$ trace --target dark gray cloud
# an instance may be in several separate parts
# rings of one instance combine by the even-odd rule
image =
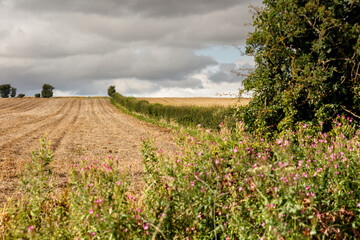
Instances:
[[[246,9],[249,4],[259,1],[249,0],[220,0],[144,0],[74,0],[13,0],[12,2],[13,6],[19,9],[29,10],[43,12],[77,12],[94,14],[123,16],[124,15],[142,15],[146,17],[184,17],[190,15],[197,15],[211,12],[224,10],[236,6],[242,6]]]
[[[49,83],[55,86],[59,93],[68,93],[88,95],[106,94],[106,87],[114,82],[130,93],[152,92],[164,89],[201,89],[206,92],[203,79],[194,75],[206,76],[205,69],[218,64],[213,58],[194,54],[195,50],[218,45],[243,44],[251,27],[243,25],[251,21],[248,4],[260,5],[261,0],[237,0],[88,0],[0,0],[0,14],[3,18],[0,22],[0,83],[10,83],[22,92],[32,94],[39,91],[43,83]],[[213,83],[234,82],[238,80],[228,72],[229,65],[219,65],[219,71],[210,75],[209,78]]]
[[[130,51],[126,49],[115,53],[103,55],[79,55],[68,58],[34,59],[25,59],[14,58],[10,61],[6,58],[0,58],[0,64],[3,68],[0,72],[0,78],[12,83],[12,85],[27,88],[34,86],[40,85],[45,82],[52,84],[63,90],[77,89],[78,94],[94,94],[99,90],[95,88],[91,92],[88,85],[95,82],[116,79],[127,79],[131,78],[148,80],[166,86],[184,86],[192,84],[199,85],[198,82],[194,82],[189,80],[190,75],[200,71],[207,66],[217,64],[210,57],[196,56],[190,51],[186,51],[177,49],[165,49],[155,48],[142,52]]]

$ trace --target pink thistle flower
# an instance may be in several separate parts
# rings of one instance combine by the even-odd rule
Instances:
[[[360,207],[360,203],[359,204],[358,202],[357,207]]]
[[[97,235],[93,232],[90,234],[93,236]]]
[[[150,225],[146,224],[145,223],[144,230],[148,230],[149,226]]]
[[[91,208],[89,211],[90,214],[93,214],[93,210]]]
[[[34,230],[34,227],[32,225],[28,227],[28,230]]]
[[[119,181],[117,181],[116,184],[119,185],[122,183]]]

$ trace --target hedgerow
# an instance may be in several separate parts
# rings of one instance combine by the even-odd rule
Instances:
[[[194,127],[198,124],[202,124],[204,127],[216,129],[218,128],[218,124],[226,119],[228,126],[235,126],[235,120],[232,115],[235,110],[234,108],[230,107],[210,106],[212,107],[188,106],[180,106],[164,105],[156,103],[157,104],[151,104],[145,100],[139,100],[134,97],[125,97],[115,91],[111,96],[112,100],[120,104],[128,110],[132,112],[140,113],[150,118],[153,118],[159,120],[164,120],[168,123],[175,123],[182,126],[189,127]]]

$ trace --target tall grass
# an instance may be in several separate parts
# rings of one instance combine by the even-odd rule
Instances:
[[[198,124],[202,124],[204,127],[216,129],[218,128],[218,124],[225,119],[229,125],[235,125],[235,121],[232,116],[234,109],[231,107],[213,106],[209,107],[193,106],[180,106],[164,105],[156,103],[157,104],[151,104],[145,100],[139,100],[133,97],[125,97],[120,94],[116,92],[112,94],[112,100],[120,104],[130,111],[140,113],[150,118],[158,120],[163,120],[169,123],[175,123],[181,126],[188,127],[194,127]]]
[[[85,166],[73,166],[67,189],[57,194],[49,185],[51,172],[46,163],[53,158],[43,141],[39,156],[34,154],[33,161],[26,170],[23,181],[26,193],[23,199],[9,203],[4,210],[3,221],[3,236],[7,239],[21,238],[26,239],[360,239],[360,128],[349,119],[338,117],[334,123],[334,129],[328,133],[316,133],[305,124],[299,124],[295,132],[285,132],[274,141],[269,141],[249,135],[244,130],[244,126],[240,121],[232,133],[220,123],[220,131],[215,131],[199,126],[195,137],[183,132],[178,135],[178,150],[172,159],[157,150],[152,139],[144,139],[142,149],[145,185],[142,198],[134,199],[128,192],[129,179],[117,171],[117,165],[121,161],[113,157]],[[32,181],[39,181],[35,185]]]

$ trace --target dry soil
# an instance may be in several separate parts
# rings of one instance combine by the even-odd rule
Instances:
[[[140,162],[141,139],[149,134],[155,139],[158,146],[166,152],[170,153],[176,150],[171,130],[158,127],[138,120],[121,112],[111,105],[108,99],[80,98],[37,99],[33,98],[24,98],[22,99],[0,99],[0,205],[3,205],[8,197],[20,197],[21,193],[18,190],[19,175],[24,168],[24,164],[31,160],[31,151],[39,149],[39,140],[47,134],[47,139],[51,141],[55,157],[52,164],[54,175],[58,179],[55,185],[59,188],[63,186],[68,177],[70,167],[74,164],[78,164],[87,157],[88,162],[104,160],[110,155],[117,157],[122,161],[121,169],[130,172],[132,183],[132,191],[140,190],[143,168]]]

